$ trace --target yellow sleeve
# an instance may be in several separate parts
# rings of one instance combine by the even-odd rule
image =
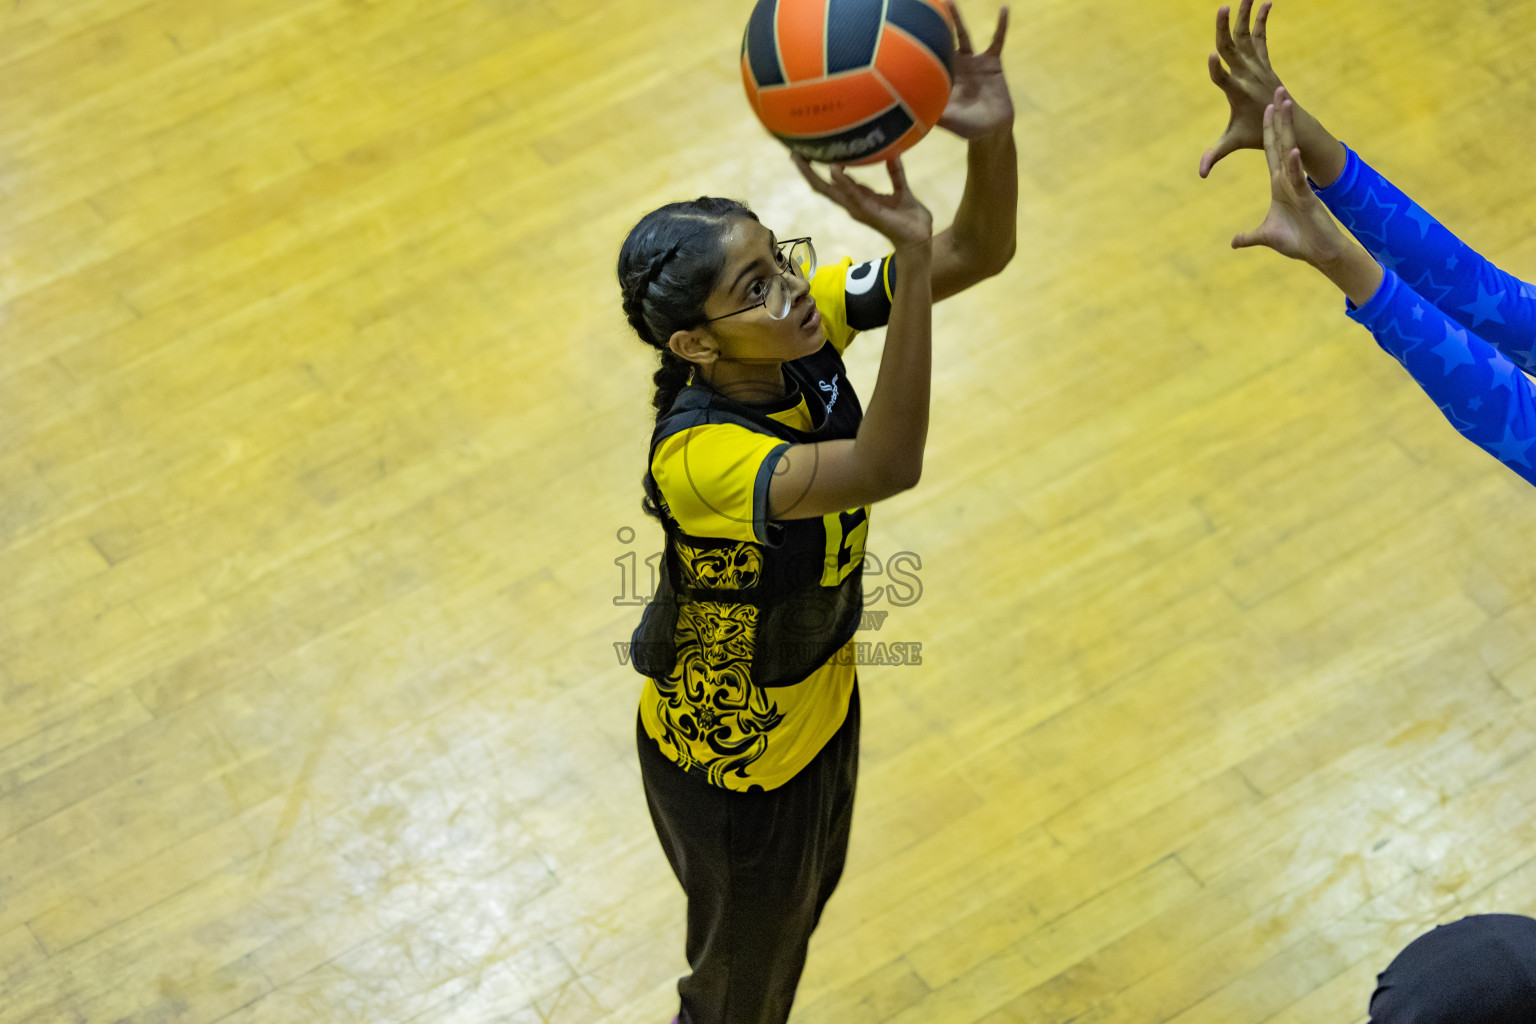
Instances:
[[[856,334],[848,325],[844,284],[847,271],[852,262],[852,258],[845,258],[838,263],[819,267],[810,281],[810,294],[822,317],[823,329],[828,340],[839,353],[843,352]]]
[[[854,265],[852,258],[845,258],[837,263],[819,267],[810,281],[810,293],[821,314],[826,337],[840,355],[859,331],[885,325],[888,319],[894,290],[892,278],[893,260],[889,257]],[[851,302],[857,304],[857,310],[850,308]]]
[[[685,532],[697,536],[766,543],[768,488],[776,464],[790,445],[781,439],[734,424],[715,423],[692,427],[671,436],[657,446],[650,469],[671,515]]]

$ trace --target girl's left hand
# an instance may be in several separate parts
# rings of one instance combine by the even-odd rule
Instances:
[[[812,189],[845,209],[855,220],[880,232],[899,250],[906,245],[928,243],[932,237],[932,217],[930,211],[911,192],[899,157],[888,158],[886,165],[892,184],[892,193],[878,193],[849,176],[842,165],[832,165],[829,180],[823,179],[802,156],[792,153],[792,160]]]
[[[938,125],[963,138],[975,139],[1012,124],[1014,111],[1008,87],[1002,69],[1000,57],[1008,24],[1009,10],[1005,5],[1000,11],[997,27],[989,47],[980,54],[973,52],[971,40],[955,3],[948,0],[948,6],[955,24],[958,44],[955,55],[952,93]]]

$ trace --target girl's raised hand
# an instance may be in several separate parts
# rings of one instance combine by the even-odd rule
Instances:
[[[1203,154],[1198,168],[1203,179],[1220,159],[1239,149],[1257,149],[1263,145],[1263,122],[1265,111],[1281,82],[1272,68],[1267,48],[1267,22],[1272,3],[1264,2],[1250,25],[1253,0],[1240,0],[1235,31],[1228,26],[1230,7],[1223,6],[1218,10],[1216,36],[1217,53],[1209,55],[1208,64],[1211,79],[1225,94],[1230,106],[1229,124],[1214,146]]]
[[[830,180],[822,178],[803,157],[793,154],[792,159],[802,175],[814,190],[846,210],[853,219],[878,231],[898,247],[929,241],[932,237],[932,217],[930,212],[909,190],[900,158],[885,161],[892,183],[892,193],[879,193],[856,181],[846,173],[842,165],[832,165]]]
[[[1235,236],[1232,247],[1267,246],[1286,256],[1322,267],[1341,258],[1348,250],[1343,235],[1322,203],[1308,185],[1295,139],[1293,103],[1282,86],[1276,89],[1272,101],[1265,109],[1262,120],[1263,142],[1270,174],[1272,202],[1265,220],[1256,230]]]
[[[954,58],[952,93],[938,125],[963,138],[974,139],[1011,125],[1014,118],[1014,110],[1000,58],[1008,27],[1009,7],[1001,8],[993,38],[985,51],[976,54],[957,5],[949,0],[948,6],[956,27],[957,46]]]

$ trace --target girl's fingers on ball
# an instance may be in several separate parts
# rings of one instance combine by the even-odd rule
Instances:
[[[847,191],[851,195],[866,199],[875,197],[877,193],[873,190],[847,173],[845,166],[839,165],[836,170],[840,177],[839,182]]]
[[[829,186],[812,168],[807,160],[798,154],[791,154],[792,161],[802,175],[815,191],[825,196],[830,194]]]
[[[835,164],[831,166],[832,194],[837,201],[852,213],[867,209],[867,203],[861,191],[861,186],[848,175],[843,165]]]
[[[841,165],[833,165],[830,170],[830,175],[832,186],[840,197],[850,197],[853,193],[852,187],[853,182]]]

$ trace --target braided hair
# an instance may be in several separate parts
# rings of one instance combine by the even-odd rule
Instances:
[[[701,197],[693,201],[669,204],[647,214],[630,232],[620,249],[617,270],[625,316],[642,341],[658,351],[660,363],[652,378],[655,388],[653,403],[658,421],[665,415],[688,382],[693,364],[672,352],[667,343],[676,331],[692,329],[705,319],[703,308],[722,271],[725,257],[722,237],[734,217],[758,218],[742,202],[716,197]],[[653,482],[647,472],[642,507],[649,516],[661,518]]]

